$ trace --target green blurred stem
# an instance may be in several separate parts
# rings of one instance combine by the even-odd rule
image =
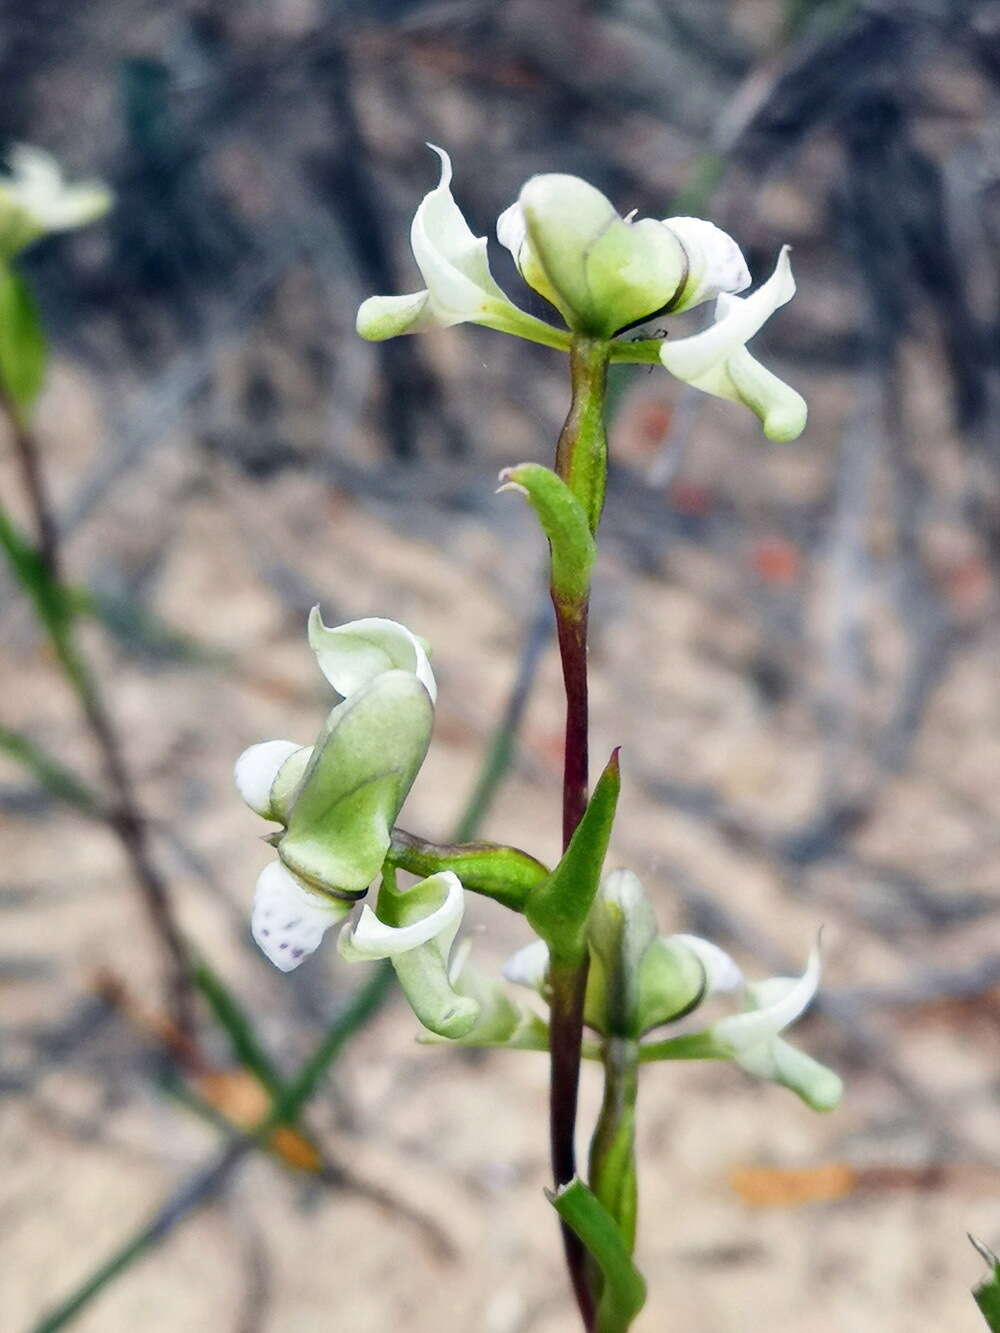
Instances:
[[[16,579],[33,602],[37,617],[47,634],[61,671],[76,695],[87,725],[101,754],[112,797],[106,809],[106,822],[116,835],[129,862],[165,958],[172,1017],[179,1029],[189,1036],[194,1030],[190,961],[172,909],[167,885],[153,858],[149,828],[135,794],[118,733],[97,682],[77,644],[75,595],[54,575],[52,563],[42,549],[23,537],[4,509],[0,507],[0,542]],[[32,434],[22,428],[37,453]]]
[[[618,1226],[623,1243],[630,1254],[634,1250],[637,1218],[637,1180],[635,1150],[635,1130],[638,1087],[639,1046],[635,1039],[611,1036],[605,1043],[603,1057],[605,1080],[603,1103],[590,1148],[590,1187]]]

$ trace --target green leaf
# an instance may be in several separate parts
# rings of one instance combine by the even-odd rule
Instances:
[[[487,896],[516,911],[523,911],[527,894],[548,877],[549,871],[540,861],[519,849],[484,841],[460,844],[434,844],[418,838],[399,828],[394,828],[388,858],[395,867],[425,877],[449,869],[459,876],[465,889]]]
[[[524,910],[529,923],[548,945],[553,964],[575,966],[587,955],[586,935],[587,919],[599,887],[601,872],[611,833],[620,787],[619,753],[616,749],[597,783],[586,810],[561,860],[551,875],[528,894]]]
[[[553,471],[539,464],[529,462],[505,469],[500,474],[501,490],[516,490],[522,493],[536,513],[550,545],[551,559],[551,586],[554,599],[565,607],[582,606],[587,600],[591,572],[596,554],[596,544],[583,506],[564,481]]]
[[[5,392],[22,420],[27,418],[44,382],[47,359],[47,343],[33,296],[24,279],[6,264],[0,264],[0,378]]]
[[[68,642],[69,628],[75,613],[74,599],[51,574],[39,552],[15,525],[4,510],[0,507],[0,544],[6,556],[13,575],[35,606],[38,615],[57,646]]]
[[[603,1286],[598,1305],[595,1333],[625,1333],[644,1305],[646,1297],[646,1284],[626,1248],[614,1220],[594,1194],[578,1177],[554,1193],[547,1192],[550,1201],[562,1219],[579,1238],[599,1268],[603,1278]]]
[[[0,726],[0,750],[22,766],[48,794],[74,807],[83,813],[102,819],[106,813],[102,798],[89,787],[86,782],[22,733]]]
[[[1000,1259],[990,1250],[970,1235],[970,1240],[990,1268],[990,1274],[973,1291],[974,1298],[992,1333],[1000,1333]]]

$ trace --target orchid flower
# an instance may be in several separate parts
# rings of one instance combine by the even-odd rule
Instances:
[[[745,987],[745,1011],[721,1018],[705,1030],[643,1046],[640,1058],[650,1061],[670,1059],[705,1058],[732,1060],[753,1076],[786,1086],[816,1110],[831,1110],[839,1103],[844,1085],[838,1075],[785,1041],[781,1035],[807,1009],[819,986],[821,971],[819,945],[812,950],[805,970],[800,978],[776,977]]]
[[[0,177],[0,253],[9,258],[45,234],[84,226],[102,216],[111,206],[112,196],[109,190],[99,181],[86,181],[73,185],[66,184],[57,160],[43,150],[27,145],[16,145],[6,153],[10,171]]]
[[[286,740],[266,741],[248,748],[235,763],[235,782],[250,809],[283,827],[269,838],[279,858],[262,872],[257,885],[252,922],[253,937],[271,961],[287,972],[315,950],[328,927],[343,919],[381,871],[389,848],[392,828],[426,754],[432,727],[436,686],[424,644],[405,627],[390,620],[367,619],[334,628],[325,627],[316,608],[309,619],[309,640],[323,674],[342,698],[332,710],[314,747]]]
[[[532,177],[497,222],[497,238],[511,252],[522,278],[561,314],[566,330],[533,317],[514,305],[494,280],[489,267],[486,238],[474,236],[451,194],[452,163],[444,151],[435,147],[442,164],[440,183],[419,204],[411,229],[411,246],[426,287],[410,295],[369,297],[358,310],[357,331],[370,341],[470,321],[561,349],[569,349],[574,336],[611,342],[611,360],[640,359],[621,335],[658,317],[681,313],[714,299],[716,321],[703,332],[679,339],[649,340],[641,350],[641,360],[656,355],[673,375],[707,393],[746,405],[758,416],[768,437],[780,441],[795,439],[805,427],[807,408],[801,396],[751,356],[745,345],[795,292],[786,246],[781,252],[773,276],[746,299],[738,296],[752,281],[737,241],[708,220],[683,216],[660,219],[622,217],[602,192],[576,176],[546,173]]]

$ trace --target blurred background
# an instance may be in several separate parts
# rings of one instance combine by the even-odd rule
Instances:
[[[797,969],[824,924],[825,987],[798,1040],[846,1077],[845,1105],[827,1118],[725,1066],[650,1066],[641,1092],[642,1262],[652,1290],[640,1327],[720,1333],[974,1333],[982,1324],[967,1291],[982,1269],[964,1234],[1000,1243],[1000,626],[996,617],[1000,563],[1000,5],[993,0],[440,0],[36,1],[0,17],[0,139],[44,145],[76,176],[103,176],[118,198],[104,222],[35,247],[23,260],[55,348],[35,433],[60,535],[60,576],[80,592],[79,641],[128,772],[103,803],[109,751],[15,583],[3,573],[0,945],[0,1248],[4,1328],[92,1333],[310,1333],[319,1329],[568,1333],[575,1325],[546,1204],[545,1058],[415,1047],[411,1013],[328,947],[287,978],[257,956],[246,928],[253,885],[268,852],[230,784],[234,756],[258,738],[313,739],[328,700],[303,637],[307,609],[318,600],[328,623],[374,614],[398,618],[432,641],[440,692],[435,741],[403,822],[431,838],[473,828],[551,859],[557,854],[562,701],[535,526],[515,497],[493,495],[500,466],[549,458],[568,400],[561,355],[469,326],[373,347],[352,332],[359,300],[420,285],[406,242],[411,214],[439,171],[425,140],[452,153],[455,195],[476,234],[487,234],[533,171],[573,171],[603,188],[623,213],[709,215],[741,242],[758,282],[790,242],[800,292],[757,340],[758,355],[809,398],[810,426],[796,445],[767,444],[750,415],[639,366],[612,372],[611,477],[593,619],[594,756],[622,743],[625,785],[612,859],[644,877],[664,928],[710,934],[756,976]],[[238,1137],[344,1012],[353,1031],[324,1070],[298,1129],[253,1149]],[[471,912],[477,956],[495,965],[528,937],[520,921],[478,901]],[[171,986],[171,921],[210,968],[182,995]],[[493,242],[493,272],[523,306],[546,313]],[[27,525],[14,451],[4,447],[2,502]],[[584,1117],[595,1110],[597,1081],[586,1073]]]

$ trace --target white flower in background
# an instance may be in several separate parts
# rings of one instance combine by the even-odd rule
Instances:
[[[6,153],[9,170],[0,176],[0,250],[8,258],[44,234],[81,227],[101,217],[111,206],[112,194],[100,181],[85,181],[72,185],[66,184],[57,160],[43,150],[26,145],[16,145]]]
[[[315,746],[302,746],[284,739],[251,745],[237,760],[234,777],[241,796],[255,813],[284,827],[270,838],[279,856],[258,878],[252,921],[252,935],[267,957],[285,972],[292,969],[317,948],[327,928],[344,918],[382,870],[396,819],[425,756],[431,734],[436,686],[424,644],[404,626],[385,619],[367,619],[328,629],[315,609],[309,619],[309,639],[323,673],[343,699],[330,713]]]
[[[716,300],[715,323],[698,335],[661,341],[660,360],[673,375],[705,392],[749,407],[761,420],[765,434],[779,442],[795,439],[805,427],[807,408],[801,396],[753,358],[745,347],[773,312],[789,300],[796,290],[785,246],[772,277],[746,299],[738,296],[752,281],[743,254],[734,239],[708,220],[686,217],[659,219],[622,217],[602,192],[576,176],[546,173],[532,177],[497,222],[497,237],[510,251],[524,280],[560,313],[570,333],[525,313],[512,303],[490,274],[486,238],[474,236],[451,195],[451,165],[447,154],[436,148],[442,163],[441,181],[419,204],[411,229],[411,245],[426,288],[404,296],[371,296],[358,311],[357,328],[363,338],[379,340],[432,327],[472,322],[564,350],[571,346],[571,334],[611,341],[639,325]],[[612,346],[611,360],[634,360],[622,342]]]
[[[710,1029],[712,1037],[735,1062],[754,1076],[787,1086],[817,1110],[832,1110],[841,1100],[843,1086],[840,1077],[785,1041],[780,1035],[805,1012],[815,995],[822,977],[819,945],[812,949],[805,971],[800,978],[778,977],[747,986],[745,994],[747,1007],[745,1012],[723,1018]]]
[[[842,1098],[843,1084],[838,1075],[784,1040],[781,1034],[805,1012],[817,992],[821,975],[819,944],[812,950],[804,973],[799,978],[775,977],[743,987],[744,1011],[721,1018],[706,1029],[647,1044],[642,1051],[643,1061],[702,1058],[732,1060],[753,1076],[783,1085],[816,1110],[833,1110]],[[722,978],[727,984],[740,975],[730,959],[723,967]],[[703,951],[706,942],[699,941],[698,948]],[[724,959],[728,957],[710,945]]]
[[[802,434],[808,413],[804,398],[750,355],[745,344],[757,333],[773,312],[791,299],[796,290],[786,247],[782,248],[773,276],[746,299],[722,292],[717,298],[715,323],[700,333],[676,341],[664,340],[660,350],[661,362],[674,376],[711,395],[744,404],[760,418],[766,436],[777,441],[790,441]]]

